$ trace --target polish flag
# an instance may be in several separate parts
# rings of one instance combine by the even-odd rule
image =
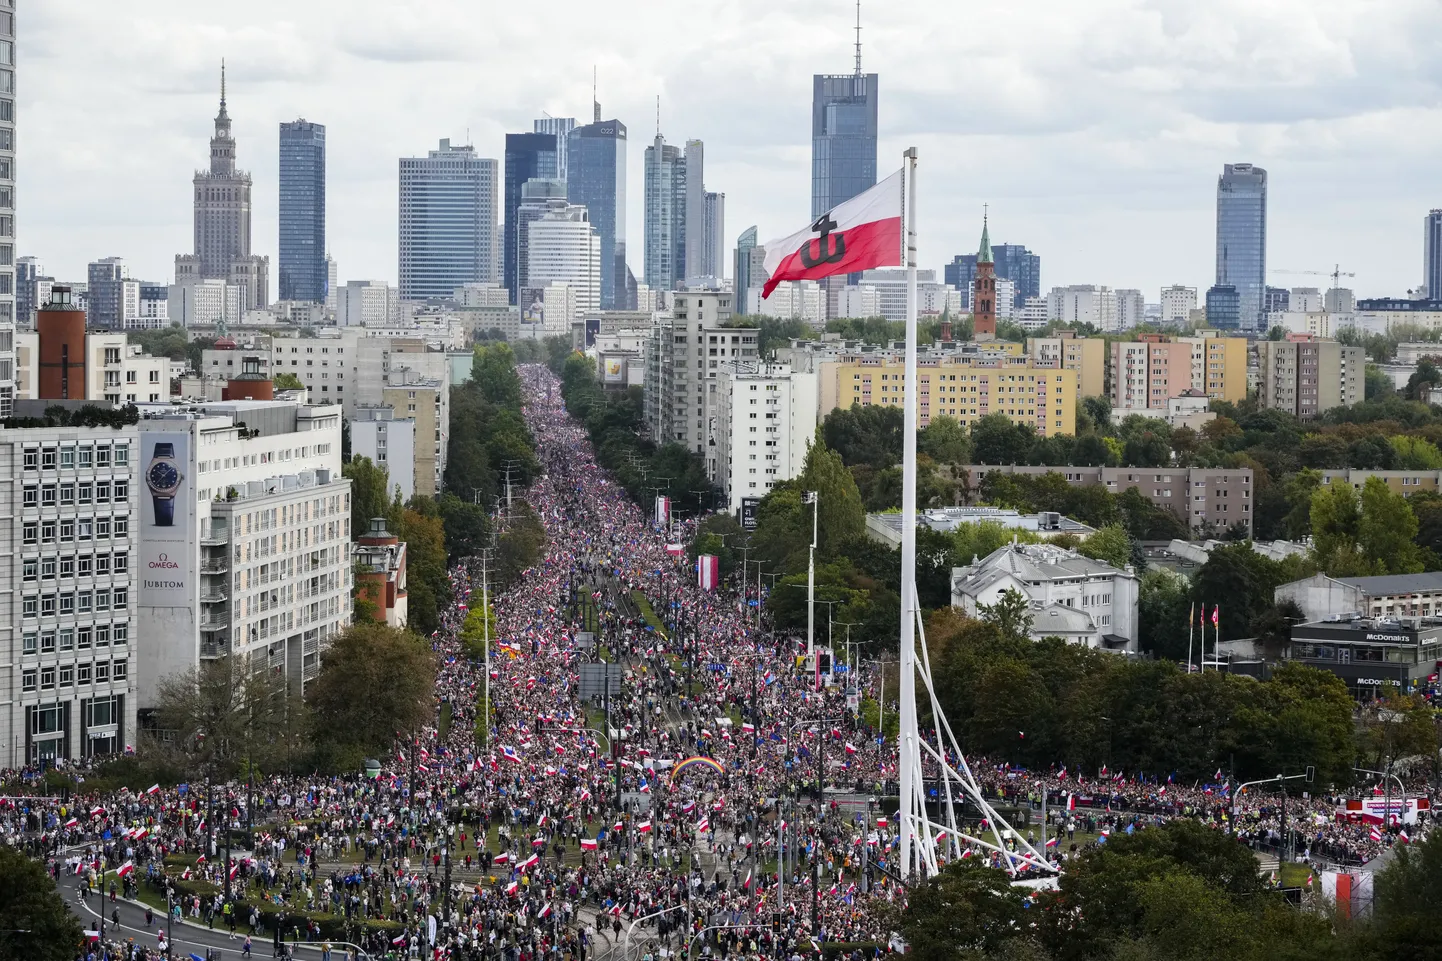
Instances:
[[[1068,793],[1067,798],[1067,811],[1074,811],[1076,803],[1074,795]]]
[[[543,919],[550,916],[552,909],[552,905],[548,902],[546,906],[538,913],[538,918]]]
[[[1400,842],[1405,844],[1410,842],[1410,838],[1404,827],[1399,833],[1398,836]]]
[[[197,865],[205,863],[207,859],[205,855],[203,853],[197,857],[196,861]]]
[[[148,795],[153,795],[157,793],[161,790],[160,785],[157,783],[148,788],[145,793]]]
[[[594,839],[582,839],[580,842],[580,846],[583,851],[587,850],[592,851],[597,850],[598,846],[598,841]]]
[[[857,754],[857,749],[854,745],[847,741],[844,746],[845,751],[848,755]]]
[[[493,864],[498,864],[503,865],[509,863],[510,859],[510,854],[502,852],[496,855],[493,859]]]
[[[742,885],[742,891],[749,891],[752,881],[752,873],[750,869],[748,869],[748,873]]]
[[[643,834],[651,832],[652,823],[648,820],[641,822],[638,826],[638,831]]]
[[[76,827],[78,824],[78,819],[73,817],[64,822],[64,827],[69,828]]]
[[[133,861],[128,861],[116,870],[116,877],[123,878],[134,872],[134,866]]]
[[[889,823],[887,817],[878,817],[876,820],[876,826],[883,829],[887,827]]]
[[[780,281],[815,280],[837,274],[854,273],[876,267],[902,265],[902,237],[903,173],[898,171],[868,190],[830,210],[805,228],[789,236],[766,243],[765,267],[770,278],[763,289],[763,297],[768,297]]]
[[[512,881],[505,886],[505,894],[515,894],[519,887],[518,882]]]
[[[1373,826],[1369,831],[1369,836],[1372,841],[1377,842],[1382,841],[1382,834]]]
[[[1052,837],[1047,840],[1045,847],[1050,848],[1057,846],[1059,838],[1057,837]]]
[[[614,824],[613,829],[618,832],[623,831],[625,826],[623,822],[618,821]]]
[[[703,833],[710,829],[709,821],[709,817],[703,816],[696,826],[697,833]]]
[[[519,864],[519,868],[524,871],[536,865],[539,861],[539,855],[533,854],[528,858]]]

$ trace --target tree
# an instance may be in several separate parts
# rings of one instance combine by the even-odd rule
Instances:
[[[1442,372],[1431,358],[1423,357],[1418,362],[1416,371],[1410,376],[1404,392],[1406,399],[1414,401],[1423,400],[1423,393],[1428,389],[1442,385]]]
[[[428,635],[439,627],[441,609],[449,600],[448,558],[444,535],[444,525],[435,502],[415,496],[410,507],[399,511],[395,534],[407,544],[408,615],[411,626],[419,633]]]
[[[18,848],[3,843],[0,847],[0,956],[33,961],[71,961],[78,956],[83,942],[81,928],[49,874],[39,863],[29,858]]]
[[[521,573],[535,564],[541,559],[546,542],[545,528],[527,503],[522,502],[514,512],[498,542],[496,570],[498,589],[503,590],[517,579]]]
[[[946,415],[936,415],[931,418],[928,426],[918,433],[918,447],[921,452],[926,454],[941,464],[968,464],[971,458],[971,443],[965,427],[953,417]]]
[[[1162,568],[1146,571],[1141,580],[1139,590],[1139,635],[1142,648],[1168,660],[1181,661],[1188,649],[1188,618],[1195,606],[1189,595],[1189,585],[1185,577]]]
[[[901,407],[855,404],[848,410],[833,410],[822,425],[821,435],[825,445],[839,454],[846,465],[867,464],[877,469],[883,469],[899,462],[902,456],[904,412]]]
[[[321,671],[307,689],[306,699],[315,715],[317,738],[376,754],[389,749],[399,733],[411,738],[434,717],[435,660],[429,646],[413,633],[379,624],[354,624],[337,636],[323,653]]]
[[[1398,435],[1388,439],[1397,454],[1396,469],[1409,470],[1442,470],[1442,453],[1435,444],[1421,437]]]
[[[896,913],[893,923],[909,946],[908,956],[920,961],[983,961],[994,958],[1014,942],[1024,939],[1026,909],[1022,891],[1011,886],[1009,875],[1000,869],[985,867],[973,861],[957,860],[947,865],[942,872],[909,890],[906,909]]]
[[[1356,958],[1376,958],[1380,961],[1409,961],[1442,958],[1442,929],[1436,922],[1436,906],[1442,903],[1442,832],[1434,829],[1420,842],[1396,845],[1392,861],[1375,877],[1373,921],[1358,932]]]
[[[383,517],[388,519],[388,527],[395,530],[396,513],[393,508],[393,494],[387,469],[376,464],[366,457],[356,457],[342,467],[342,475],[352,481],[351,496],[352,528],[352,538],[360,538],[368,529],[372,518]]]
[[[992,605],[978,604],[978,610],[981,620],[994,625],[1003,636],[1018,639],[1029,637],[1033,621],[1029,599],[1019,591],[1008,586]]]
[[[437,506],[442,521],[445,545],[450,555],[457,557],[475,556],[485,547],[490,535],[490,521],[486,509],[481,505],[446,492],[437,499]]]
[[[298,376],[292,372],[282,371],[276,374],[273,379],[274,388],[277,390],[295,390],[304,389],[304,385]]]
[[[159,729],[172,733],[172,739],[154,744],[156,752],[178,754],[186,763],[215,776],[228,776],[239,771],[246,756],[263,761],[277,757],[276,748],[293,747],[305,723],[303,705],[287,696],[285,675],[266,669],[255,670],[238,658],[227,656],[202,660],[197,667],[162,677],[157,688],[156,718]]]
[[[1131,560],[1131,539],[1125,529],[1119,526],[1113,525],[1102,528],[1086,538],[1079,548],[1079,552],[1088,557],[1105,562],[1119,569],[1124,568]]]
[[[834,556],[837,545],[863,533],[865,525],[865,511],[853,476],[845,469],[841,456],[818,440],[811,445],[797,481],[800,490],[817,492],[819,502],[816,507],[818,553]],[[812,509],[809,505],[804,508],[805,513],[810,514]]]
[[[1357,529],[1357,542],[1365,557],[1382,567],[1387,573],[1398,574],[1419,573],[1424,569],[1415,540],[1418,530],[1418,523],[1411,507],[1403,496],[1392,492],[1385,480],[1374,476],[1365,481],[1360,499],[1361,515]]]
[[[1337,482],[1318,487],[1313,493],[1310,502],[1310,519],[1313,542],[1313,554],[1318,564],[1330,573],[1354,573],[1356,565],[1367,566],[1356,554],[1361,518],[1361,507],[1356,492],[1352,486],[1344,482]]]
[[[971,438],[975,461],[982,464],[1006,465],[1027,463],[1029,454],[1035,439],[1034,429],[1014,423],[1003,413],[992,413],[973,422],[971,429]]]

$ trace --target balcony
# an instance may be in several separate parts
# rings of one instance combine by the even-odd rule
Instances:
[[[200,646],[200,658],[205,659],[212,659],[226,656],[230,654],[230,646],[227,638],[222,638],[215,641],[203,641]]]
[[[223,588],[212,588],[202,592],[199,599],[204,604],[209,604],[224,603],[228,598],[228,591]]]
[[[228,528],[219,527],[201,535],[200,540],[201,547],[218,547],[225,546],[228,542],[229,535]]]
[[[200,573],[214,575],[227,573],[229,568],[228,558],[219,558],[217,559],[207,559],[200,564]]]
[[[227,609],[203,611],[199,624],[200,630],[206,632],[229,630],[229,617]]]

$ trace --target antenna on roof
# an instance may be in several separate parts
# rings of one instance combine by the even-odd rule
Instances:
[[[659,139],[661,136],[661,124],[660,120],[661,116],[660,98],[659,93],[656,98],[656,134]]]
[[[855,73],[858,78],[862,75],[861,54],[861,0],[857,0],[856,5],[856,34]]]
[[[598,74],[597,67],[593,64],[593,122],[598,123],[601,121],[601,107],[597,98],[597,78]]]

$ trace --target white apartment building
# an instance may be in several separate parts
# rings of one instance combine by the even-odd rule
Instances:
[[[796,477],[801,471],[817,425],[819,402],[819,375],[793,371],[789,365],[734,363],[719,367],[716,388],[716,444],[707,462],[710,480],[726,494],[728,510],[734,514],[741,509],[743,498],[762,498],[778,483]]]
[[[220,323],[237,324],[242,319],[243,289],[219,279],[199,279],[191,278],[185,282],[170,285],[167,306],[167,314],[171,323],[177,323],[184,327],[213,326]]]
[[[658,443],[678,442],[693,452],[709,457],[714,436],[714,394],[721,365],[736,361],[758,361],[758,331],[751,328],[727,328],[722,326],[732,315],[733,294],[723,291],[676,292],[673,316],[659,318],[647,345],[644,414],[652,438]]]
[[[4,706],[0,708],[0,756],[4,767],[16,768],[35,761],[117,755],[134,743],[140,631],[137,625],[138,526],[135,521],[140,492],[136,427],[121,428],[62,428],[0,429],[0,536],[6,559],[0,563],[5,590],[0,591],[0,630],[8,656],[3,663]]]
[[[1118,289],[1116,293],[1117,329],[1122,330],[1129,330],[1145,323],[1146,319],[1145,315],[1146,305],[1142,291],[1135,289]]]
[[[396,323],[398,319],[399,291],[382,281],[349,281],[336,292],[336,325],[342,327],[385,327]]]
[[[816,281],[780,281],[768,297],[762,298],[763,287],[754,287],[747,291],[747,308],[744,312],[749,316],[766,316],[781,319],[800,319],[817,328],[824,326],[825,322],[826,293]],[[878,294],[878,313],[870,316],[879,316],[879,298]]]
[[[963,306],[964,300],[962,292],[945,284],[918,284],[918,317],[937,317],[944,314],[958,320],[966,311]],[[1011,314],[1014,292],[1014,288],[1010,281],[997,280],[998,317],[1003,316],[1000,312],[1003,292],[1002,284],[1006,285],[1005,291],[1007,316]],[[903,317],[887,319],[904,320],[904,306]]]
[[[839,317],[861,319],[880,316],[880,295],[875,286],[871,284],[859,284],[845,287],[838,294]]]
[[[86,333],[84,365],[84,393],[76,397],[112,404],[166,402],[170,395],[169,358],[145,355],[139,345],[130,344],[123,332]],[[15,351],[17,363],[16,399],[38,400],[39,332],[32,330],[16,332]]]
[[[415,418],[397,418],[391,405],[359,405],[350,421],[352,457],[365,457],[389,472],[392,492],[398,487],[402,502],[408,502],[416,491],[415,468],[416,464],[417,424]]]
[[[528,224],[527,288],[544,289],[558,284],[567,286],[573,293],[570,316],[552,320],[548,313],[543,326],[558,333],[567,332],[571,320],[600,309],[601,248],[599,235],[591,225],[585,206],[567,204],[564,208],[554,208]]]
[[[232,655],[250,659],[253,668],[282,672],[293,691],[300,692],[319,670],[319,656],[328,639],[351,622],[350,481],[341,476],[341,412],[338,405],[306,406],[277,401],[235,401],[182,409],[166,406],[142,408],[139,435],[138,569],[139,676],[138,705],[142,716],[155,705],[158,682],[166,676],[198,667],[200,661]]]
[[[1067,549],[1048,544],[1011,544],[1001,547],[983,559],[952,571],[952,605],[976,618],[982,605],[994,605],[1007,590],[1014,590],[1029,600],[1032,618],[1031,637],[1036,640],[1055,635],[1071,643],[1118,652],[1135,653],[1139,634],[1139,579],[1132,571],[1119,569]]]
[[[1093,325],[1103,332],[1115,332],[1120,330],[1117,308],[1116,292],[1106,286],[1090,285],[1074,285],[1066,287],[1053,287],[1048,295],[1048,321],[1060,321],[1072,325],[1084,323]]]
[[[452,297],[458,306],[464,308],[504,308],[510,306],[510,293],[505,287],[497,283],[469,283],[456,288]]]
[[[1190,322],[1191,312],[1197,308],[1197,288],[1180,285],[1171,285],[1161,288],[1160,296],[1161,312],[1160,320],[1163,325],[1184,326]]]
[[[1047,298],[1037,297],[1027,298],[1025,305],[1015,310],[1015,320],[1024,330],[1035,331],[1044,329],[1049,324],[1049,307]]]
[[[1316,287],[1296,287],[1289,290],[1287,307],[1289,312],[1304,313],[1319,312],[1324,310],[1322,292]]]
[[[578,290],[564,283],[558,282],[539,289],[529,288],[536,296],[525,318],[532,323],[539,321],[543,336],[557,336],[569,333],[571,324],[579,319],[582,323],[586,312],[578,310]]]

